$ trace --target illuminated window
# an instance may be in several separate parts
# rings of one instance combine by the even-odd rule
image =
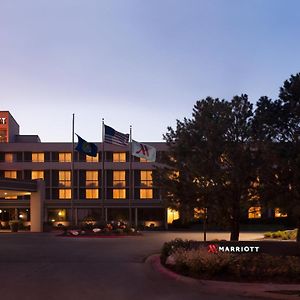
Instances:
[[[4,177],[10,179],[17,179],[17,171],[5,171],[4,173]]]
[[[44,171],[32,171],[31,173],[31,177],[33,180],[36,179],[44,179]]]
[[[261,207],[250,207],[248,210],[248,218],[261,218]]]
[[[4,143],[8,142],[7,137],[7,131],[5,130],[0,130],[0,143]]]
[[[141,182],[141,186],[148,187],[152,187],[153,184],[152,179],[152,171],[141,171],[141,176],[140,174]]]
[[[96,199],[100,198],[98,196],[98,189],[86,189],[86,199]]]
[[[278,208],[275,208],[275,218],[287,217],[287,213],[286,213],[280,212],[282,211]]]
[[[169,179],[179,181],[179,171],[173,171],[174,172],[171,172],[170,176],[169,174]]]
[[[144,158],[141,157],[140,160],[140,162],[145,163],[143,162],[148,162],[148,160]]]
[[[126,189],[113,189],[113,199],[126,199]]]
[[[86,186],[89,187],[98,187],[98,171],[86,171]]]
[[[152,199],[153,197],[153,190],[151,189],[140,189],[140,199]]]
[[[72,160],[72,154],[70,153],[59,153],[59,162],[71,162]]]
[[[203,208],[195,208],[194,211],[194,218],[197,219],[204,219],[205,213],[205,209]]]
[[[11,153],[5,153],[5,162],[13,162],[14,161],[13,156],[13,154]]]
[[[59,199],[71,199],[71,189],[59,189]]]
[[[113,171],[113,186],[116,187],[121,188],[126,186],[125,171]]]
[[[99,155],[98,152],[96,157],[86,155],[86,162],[99,162]]]
[[[113,153],[113,162],[126,162],[126,153],[124,152],[117,152]]]
[[[70,187],[71,185],[71,171],[59,171],[59,186],[64,187]]]
[[[44,162],[44,153],[32,153],[32,162]]]
[[[167,214],[167,220],[168,224],[172,224],[173,221],[179,219],[179,212],[176,210],[169,208],[168,207]]]

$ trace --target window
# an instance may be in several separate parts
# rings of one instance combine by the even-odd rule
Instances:
[[[71,171],[59,171],[59,186],[64,187],[70,187],[71,185]]]
[[[148,160],[144,158],[141,157],[140,160],[140,162],[148,162]]]
[[[48,220],[52,222],[63,221],[67,221],[67,210],[65,209],[50,209],[52,210],[48,210]]]
[[[59,162],[70,162],[72,161],[72,157],[71,153],[59,153]]]
[[[151,189],[140,189],[140,199],[152,199],[153,197],[153,190]]]
[[[98,187],[98,171],[86,171],[86,187]]]
[[[5,162],[9,162],[10,163],[14,161],[14,158],[12,153],[5,153]]]
[[[5,171],[4,173],[4,177],[10,179],[17,179],[17,171]]]
[[[32,162],[44,162],[44,153],[32,153]]]
[[[98,152],[96,157],[86,155],[86,162],[99,162],[99,155]]]
[[[44,179],[44,171],[32,171],[31,176],[31,177],[33,180],[36,179]]]
[[[113,189],[113,198],[116,199],[125,199],[126,197],[126,191],[124,187],[126,186],[126,175],[125,171],[113,171],[113,184],[114,188],[119,188],[117,189]]]
[[[116,187],[121,188],[126,186],[125,171],[113,171],[113,186]]]
[[[146,187],[152,187],[153,184],[152,179],[152,171],[141,171],[141,186]]]
[[[179,212],[176,210],[169,208],[168,207],[167,214],[167,220],[168,224],[172,224],[174,220],[180,219],[179,218]]]
[[[7,131],[5,130],[0,130],[0,143],[4,143],[8,142],[7,137]]]
[[[98,189],[86,189],[86,199],[96,199],[100,198],[98,196]]]
[[[113,189],[113,199],[126,199],[126,189]]]
[[[194,219],[204,219],[205,215],[205,208],[194,208]]]
[[[275,218],[287,217],[287,213],[283,213],[279,208],[275,208]]]
[[[248,210],[248,218],[261,218],[261,207],[250,207]]]
[[[126,153],[124,152],[117,152],[113,153],[113,162],[126,162]]]
[[[59,199],[71,199],[71,189],[59,189]]]

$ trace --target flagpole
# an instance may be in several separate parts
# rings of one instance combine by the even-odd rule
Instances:
[[[72,119],[72,153],[71,170],[71,175],[72,179],[71,184],[72,184],[71,191],[71,225],[74,225],[74,212],[73,214],[74,206],[74,200],[73,202],[74,196],[74,135],[75,115],[73,112]]]
[[[105,166],[104,161],[105,157],[104,146],[105,130],[104,123],[104,118],[102,118],[102,151],[101,158],[102,166],[101,173],[102,191],[101,195],[102,203],[102,221],[106,220],[105,219],[104,209],[104,205],[105,189],[104,184],[105,186],[104,175],[104,168]]]
[[[129,226],[131,229],[132,225],[132,211],[131,207],[133,195],[133,190],[132,185],[133,187],[132,180],[133,182],[132,173],[132,125],[130,125],[130,132],[129,141],[130,145],[129,158],[129,204],[128,202],[129,210]]]

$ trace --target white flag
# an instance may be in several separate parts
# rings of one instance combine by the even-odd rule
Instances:
[[[132,143],[132,155],[137,157],[144,158],[148,161],[150,162],[154,162],[156,159],[156,149],[153,147],[149,145],[140,143],[133,140]]]

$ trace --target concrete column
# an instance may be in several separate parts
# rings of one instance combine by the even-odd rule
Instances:
[[[138,208],[135,208],[135,228],[139,227],[138,226]]]
[[[42,232],[43,230],[43,207],[45,196],[45,182],[42,180],[37,180],[37,192],[33,192],[31,193],[30,204],[30,208],[31,228],[31,232]]]

